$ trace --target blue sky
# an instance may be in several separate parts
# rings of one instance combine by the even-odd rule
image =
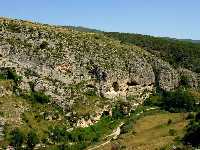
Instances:
[[[183,38],[200,39],[200,0],[2,0],[0,6],[0,16],[30,20],[38,22],[45,23],[64,25],[69,25],[82,26],[94,28],[106,31],[115,31],[137,33],[159,36],[166,36],[170,37]]]

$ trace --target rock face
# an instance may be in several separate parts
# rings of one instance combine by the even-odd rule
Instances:
[[[13,93],[13,85],[12,81],[0,81],[0,97],[12,95]]]
[[[195,73],[187,69],[179,68],[178,70],[179,72],[182,84],[183,84],[191,88],[197,88],[198,86],[198,74]]]
[[[174,89],[178,87],[179,85],[179,76],[177,71],[172,68],[168,67],[161,70],[158,77],[159,87],[165,91],[169,91]]]
[[[18,21],[1,18],[0,21],[1,25],[0,38],[0,70],[7,68],[13,68],[22,79],[18,84],[21,93],[29,93],[31,90],[44,92],[46,95],[50,95],[53,101],[60,105],[64,110],[68,111],[80,102],[87,107],[89,103],[88,96],[95,96],[104,98],[104,101],[95,101],[92,108],[103,112],[105,105],[109,105],[110,109],[114,103],[119,98],[125,101],[132,101],[133,106],[136,106],[144,101],[153,91],[157,86],[166,91],[172,90],[179,86],[180,79],[179,72],[167,63],[158,58],[156,58],[149,53],[138,47],[123,45],[118,41],[107,38],[100,34],[80,32],[68,29],[51,26],[46,26],[29,22]],[[191,78],[189,84],[192,88],[197,86],[196,79]],[[181,75],[191,76],[191,73],[187,71],[180,71]],[[0,93],[4,93],[0,88]]]
[[[151,64],[154,71],[155,77],[155,83],[157,87],[165,91],[168,91],[176,89],[179,85],[180,79],[178,71],[172,67],[169,63],[162,60],[158,58],[156,58],[152,55],[146,54],[145,52],[145,55],[144,55],[149,63]]]
[[[3,119],[0,118],[0,141],[2,141],[4,137],[4,133],[3,132],[5,123]]]

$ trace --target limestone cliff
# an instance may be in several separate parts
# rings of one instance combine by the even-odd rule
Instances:
[[[31,90],[38,91],[43,91],[46,95],[50,95],[53,101],[63,108],[67,112],[74,112],[71,114],[77,114],[77,107],[82,107],[88,111],[80,115],[91,114],[96,114],[112,107],[112,105],[120,99],[124,101],[129,101],[134,107],[141,103],[158,87],[163,90],[169,91],[174,89],[179,86],[181,80],[181,76],[185,75],[190,76],[190,72],[177,70],[164,61],[152,55],[146,51],[136,46],[130,46],[121,44],[120,42],[109,38],[100,33],[89,33],[53,26],[44,25],[33,23],[26,21],[22,21],[0,18],[0,67],[1,73],[6,69],[14,69],[18,75],[22,77],[18,84],[18,88],[15,92],[18,94],[28,94]],[[192,75],[192,79],[189,80],[189,85],[196,87],[198,83],[195,75]],[[88,99],[87,95],[95,95],[100,98],[92,99]]]

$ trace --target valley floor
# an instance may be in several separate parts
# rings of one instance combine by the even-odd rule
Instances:
[[[172,149],[174,145],[176,145],[175,139],[183,136],[184,130],[187,124],[187,121],[185,120],[186,114],[180,113],[155,113],[157,114],[148,115],[143,117],[137,121],[132,130],[132,133],[122,134],[119,138],[118,140],[114,141],[103,146],[97,149],[100,150],[109,150],[113,148],[118,145],[123,149],[130,150],[158,150],[163,148],[168,149]]]

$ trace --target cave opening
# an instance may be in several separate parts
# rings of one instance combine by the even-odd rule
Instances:
[[[112,86],[115,92],[119,91],[119,84],[117,82],[113,82]]]
[[[136,81],[130,81],[126,83],[128,84],[126,85],[130,86],[134,86],[139,85]]]
[[[109,116],[110,115],[109,111],[104,111],[102,114],[102,116]]]

